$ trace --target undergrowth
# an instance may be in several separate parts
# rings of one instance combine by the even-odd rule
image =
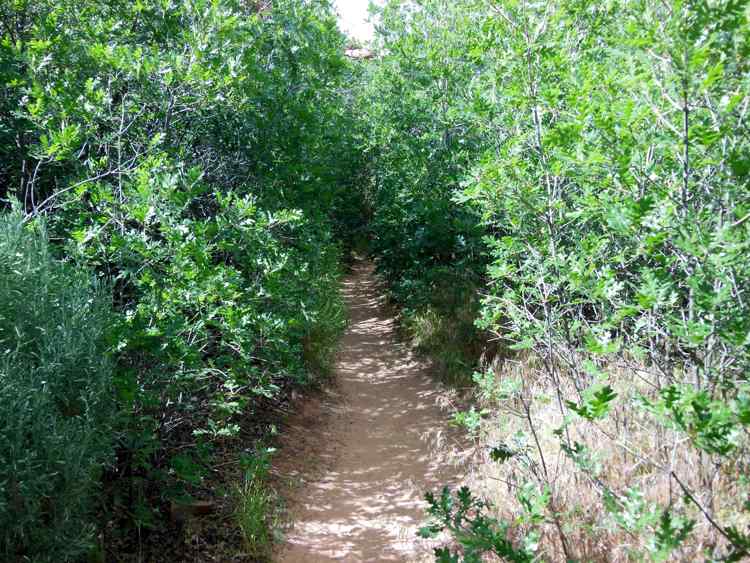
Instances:
[[[286,402],[292,388],[313,384],[330,371],[335,341],[345,326],[338,285],[347,234],[361,226],[359,196],[350,188],[359,174],[360,159],[352,139],[354,114],[344,88],[353,72],[343,54],[345,43],[329,1],[159,0],[20,0],[0,4],[0,205],[17,201],[14,231],[25,244],[3,257],[0,286],[1,352],[3,404],[7,405],[9,447],[0,439],[0,483],[0,543],[5,553],[24,555],[39,547],[53,561],[76,561],[97,537],[99,552],[117,561],[159,560],[167,549],[175,559],[190,558],[184,532],[168,514],[176,500],[214,497],[215,465],[238,462],[220,457],[252,446],[269,430],[271,414]],[[265,508],[259,480],[252,478],[240,504],[258,517]],[[30,233],[44,221],[53,243],[28,244]],[[249,529],[247,538],[263,552],[269,539]],[[102,483],[103,499],[94,504],[92,495]]]
[[[493,533],[518,549],[531,547],[535,559],[615,562],[639,560],[741,560],[746,556],[740,535],[750,524],[748,504],[750,485],[744,477],[750,445],[746,436],[734,436],[732,457],[717,465],[715,456],[685,447],[685,437],[678,427],[670,427],[643,404],[657,404],[661,394],[649,382],[650,369],[617,363],[601,365],[596,386],[581,395],[576,387],[577,374],[560,367],[551,378],[539,357],[526,355],[500,361],[475,375],[477,394],[483,413],[476,424],[477,458],[468,494],[478,513],[498,523]],[[705,420],[713,440],[731,439],[728,433],[722,437],[722,422]],[[706,518],[706,512],[721,516],[721,525]],[[484,551],[492,551],[491,542],[483,541]]]
[[[374,253],[396,299],[412,312],[411,323],[421,342],[447,366],[462,364],[449,341],[463,332],[461,320],[433,306],[429,298],[441,296],[436,271],[446,280],[469,279],[481,297],[475,322],[515,356],[487,357],[477,377],[478,389],[495,397],[458,416],[488,448],[481,465],[499,482],[487,491],[432,497],[433,512],[453,532],[464,551],[439,555],[445,560],[478,560],[483,551],[511,559],[521,549],[548,560],[741,560],[750,554],[747,492],[750,341],[749,197],[750,159],[750,3],[746,0],[501,1],[469,0],[423,0],[417,4],[392,0],[381,8],[376,58],[361,96],[370,132],[366,145],[373,170],[371,190]]]
[[[0,218],[0,552],[8,559],[75,561],[100,537],[100,551],[127,561],[162,552],[164,537],[183,545],[164,517],[171,500],[202,491],[217,453],[242,440],[255,444],[266,430],[265,413],[285,402],[291,388],[313,383],[331,371],[334,343],[345,323],[338,287],[343,254],[368,244],[409,337],[448,382],[465,387],[473,371],[482,404],[458,417],[486,447],[487,479],[508,488],[502,497],[495,488],[431,496],[433,515],[456,534],[467,558],[493,552],[499,556],[605,560],[698,558],[738,560],[750,554],[747,477],[750,418],[750,29],[749,0],[497,0],[390,0],[380,7],[373,57],[350,62],[329,0],[15,0],[0,6],[0,201],[18,209]],[[252,469],[236,493],[238,522],[258,555],[267,551],[270,498],[263,491],[263,470]],[[104,503],[94,498],[103,480]]]
[[[100,508],[100,478],[104,468],[113,462],[113,434],[116,416],[113,406],[113,364],[107,340],[112,320],[110,289],[88,270],[55,258],[42,224],[32,230],[24,227],[21,213],[0,214],[0,461],[0,559],[10,562],[21,561],[48,562],[75,561],[87,553],[95,539],[94,515]]]
[[[416,349],[430,359],[434,375],[454,387],[466,387],[472,385],[471,376],[483,354],[487,353],[489,349],[485,336],[475,325],[474,321],[478,310],[479,304],[475,289],[471,286],[452,285],[453,280],[440,282],[431,288],[428,295],[417,298],[413,295],[399,311],[400,326],[406,337]]]
[[[270,456],[274,451],[265,448],[255,455],[242,457],[240,461],[243,474],[242,481],[235,486],[234,494],[235,504],[234,518],[242,534],[246,552],[253,560],[264,561],[269,559],[274,545],[275,533],[278,529],[279,507],[277,495],[269,483]]]

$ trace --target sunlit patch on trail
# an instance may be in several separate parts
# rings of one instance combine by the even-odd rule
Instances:
[[[358,264],[354,274],[344,283],[344,293],[350,308],[351,324],[342,341],[336,369],[335,393],[326,398],[329,421],[313,420],[308,414],[295,432],[287,433],[283,440],[294,450],[296,440],[304,440],[313,458],[313,467],[296,471],[291,457],[285,474],[307,481],[292,494],[292,525],[278,559],[283,562],[348,561],[429,561],[436,542],[417,538],[417,530],[424,522],[424,492],[460,480],[461,474],[442,452],[465,447],[457,433],[446,425],[450,414],[439,405],[446,403],[445,392],[430,375],[429,368],[396,340],[394,320],[385,312],[382,295],[369,264]],[[292,451],[289,456],[299,456],[299,451]]]

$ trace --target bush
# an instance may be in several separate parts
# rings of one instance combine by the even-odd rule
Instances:
[[[611,544],[605,558],[744,558],[750,553],[745,471],[750,459],[748,397],[750,313],[748,263],[750,150],[747,121],[750,26],[748,1],[603,2],[560,0],[538,3],[425,0],[418,5],[392,0],[383,7],[376,64],[364,112],[372,127],[369,149],[378,168],[373,177],[373,246],[395,294],[434,296],[434,275],[443,264],[470,277],[482,295],[477,324],[514,355],[477,378],[485,393],[498,396],[489,406],[518,424],[496,424],[501,446],[493,450],[504,469],[502,498],[518,499],[502,516],[524,514],[523,487],[533,483],[537,498],[546,498],[544,524],[531,522],[524,531],[540,532],[538,554],[551,560],[592,559],[605,529]],[[475,408],[461,417],[467,425],[486,433],[495,417],[483,422]],[[616,472],[617,456],[636,470]],[[508,376],[515,365],[523,366],[520,377]],[[439,324],[421,314],[422,327]]]
[[[104,336],[110,318],[108,289],[83,270],[57,260],[52,256],[44,230],[24,227],[19,213],[0,215],[0,556],[3,560],[68,561],[78,558],[89,549],[93,538],[92,512],[95,504],[97,476],[111,453],[110,425],[112,372]]]

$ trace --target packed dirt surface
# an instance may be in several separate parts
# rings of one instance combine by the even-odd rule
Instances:
[[[302,401],[298,412],[289,422],[274,472],[288,483],[296,482],[283,494],[289,498],[291,526],[275,560],[284,563],[343,561],[432,561],[435,544],[418,538],[417,531],[426,520],[423,499],[425,491],[457,484],[461,477],[456,467],[462,448],[460,433],[448,426],[449,411],[443,408],[449,396],[430,375],[428,366],[413,356],[407,347],[396,339],[394,320],[383,305],[383,294],[377,283],[370,263],[359,262],[344,283],[344,292],[350,312],[350,324],[342,340],[332,385],[319,397]]]

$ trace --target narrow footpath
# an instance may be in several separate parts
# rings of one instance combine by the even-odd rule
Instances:
[[[394,320],[383,305],[383,295],[369,262],[359,262],[345,281],[343,291],[349,308],[350,324],[342,340],[335,371],[335,380],[321,398],[306,401],[289,423],[275,471],[281,478],[296,483],[287,493],[292,522],[276,558],[281,563],[384,561],[431,561],[434,544],[418,538],[417,531],[425,520],[423,492],[458,483],[460,478],[456,460],[461,449],[460,432],[448,427],[449,411],[441,407],[448,394],[429,374],[429,368],[396,339]]]

